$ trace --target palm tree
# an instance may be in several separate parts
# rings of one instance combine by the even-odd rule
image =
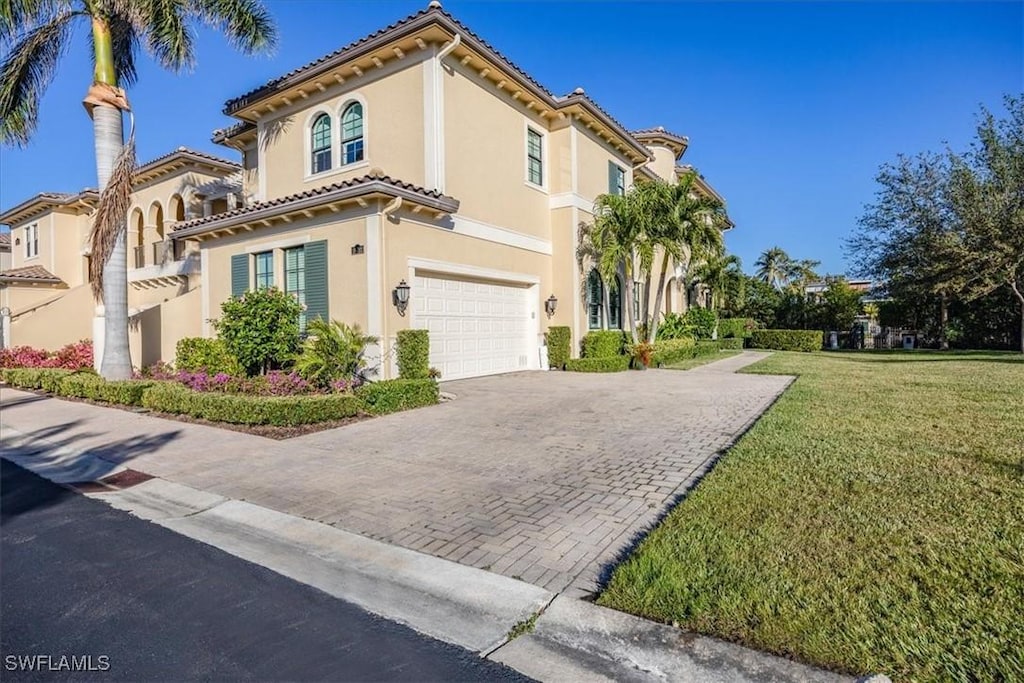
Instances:
[[[93,121],[97,176],[101,196],[91,235],[90,279],[94,295],[105,305],[105,330],[101,374],[108,379],[130,378],[132,370],[128,339],[126,216],[135,162],[133,134],[124,144],[123,113],[131,111],[123,87],[136,81],[136,60],[141,45],[163,67],[177,73],[195,64],[193,23],[198,22],[223,32],[246,55],[271,48],[276,40],[276,30],[268,13],[259,0],[1,0],[0,5],[0,43],[5,47],[0,66],[0,143],[26,145],[37,125],[40,100],[51,80],[80,20],[89,22],[91,32],[93,79],[84,103]]]
[[[801,259],[790,263],[786,273],[788,284],[793,291],[797,293],[804,293],[808,284],[821,278],[816,269],[820,266],[821,262],[816,260],[806,259]]]
[[[729,292],[741,289],[744,276],[742,272],[740,259],[734,255],[721,255],[708,258],[699,264],[695,270],[695,279],[706,287],[710,294],[710,308],[714,310],[723,304]]]
[[[658,181],[642,184],[640,192],[653,194],[655,198],[646,203],[647,210],[654,212],[653,222],[653,241],[662,249],[662,261],[656,293],[654,311],[660,311],[664,294],[666,277],[671,259],[678,263],[697,262],[718,257],[724,248],[722,232],[728,220],[724,205],[715,198],[699,192],[695,187],[696,173],[687,173],[675,184]],[[655,314],[648,329],[648,342],[653,343],[656,337],[658,322]]]
[[[764,251],[755,263],[757,277],[777,289],[781,289],[788,280],[791,269],[792,259],[781,247],[775,246]]]

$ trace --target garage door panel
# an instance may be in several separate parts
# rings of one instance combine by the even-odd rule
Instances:
[[[415,284],[413,295],[413,327],[428,329],[430,336],[430,364],[441,370],[443,378],[452,379],[526,369],[530,355],[528,289],[504,284],[417,273],[412,280]]]

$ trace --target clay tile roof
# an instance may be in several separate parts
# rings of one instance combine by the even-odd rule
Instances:
[[[242,121],[233,124],[225,128],[214,130],[211,137],[212,141],[218,144],[222,144],[227,140],[240,134],[247,131],[256,129],[256,125],[246,121]]]
[[[679,139],[685,141],[690,140],[687,136],[674,133],[665,129],[664,127],[658,125],[658,127],[635,130],[631,133],[636,137],[640,138],[647,137],[656,137],[661,136]]]
[[[330,195],[338,195],[337,200],[377,192],[394,195],[419,196],[429,204],[452,214],[458,209],[458,201],[435,190],[431,190],[381,174],[369,174],[365,176],[238,208],[217,214],[176,224],[173,233],[193,233],[202,232],[201,227],[207,225],[283,207],[312,199],[326,198]]]
[[[10,238],[10,232],[0,232],[0,248],[10,248],[11,243]]]
[[[53,283],[60,283],[63,281],[42,267],[37,265],[23,267],[10,269],[0,273],[0,281],[8,280],[15,281],[27,281]]]
[[[203,152],[181,146],[173,151],[150,161],[140,165],[136,172],[141,173],[158,166],[177,156],[193,157],[220,165],[227,166],[234,168],[241,168],[239,163],[225,159]]]

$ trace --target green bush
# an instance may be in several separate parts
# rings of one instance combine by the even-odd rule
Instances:
[[[97,398],[98,386],[105,381],[100,377],[96,375],[87,373],[74,373],[63,378],[59,384],[55,393],[60,396],[89,399],[93,399]]]
[[[353,394],[331,394],[275,397],[259,397],[224,394],[213,392],[195,392],[183,386],[172,383],[157,383],[146,390],[142,397],[142,405],[152,410],[235,424],[258,425],[292,426],[330,421],[358,415],[363,407],[361,401]]]
[[[429,377],[430,370],[429,363],[429,335],[426,329],[406,329],[397,331],[397,341],[396,346],[397,362],[400,378],[411,380],[425,379]]]
[[[41,389],[53,393],[62,379],[74,371],[54,368],[5,368],[0,371],[0,375],[5,383],[12,387],[35,390]]]
[[[595,330],[584,336],[581,342],[581,357],[586,358],[605,358],[623,355],[626,342],[626,335],[621,330]]]
[[[695,340],[691,337],[682,337],[675,339],[669,339],[656,341],[654,345],[654,351],[651,357],[651,365],[654,367],[659,367],[677,362],[694,357],[696,350],[696,345]]]
[[[685,321],[689,327],[693,335],[698,339],[711,339],[717,324],[717,314],[712,310],[696,307],[688,310],[684,316]]]
[[[186,370],[191,372],[204,371],[211,375],[222,373],[237,376],[244,374],[244,370],[239,362],[228,350],[224,343],[218,339],[196,338],[183,338],[176,344],[175,367],[179,370]]]
[[[750,318],[723,318],[718,321],[718,335],[719,339],[732,338],[749,338],[756,327],[755,321]]]
[[[564,369],[566,362],[570,359],[571,343],[571,332],[569,326],[553,326],[548,328],[547,337],[549,367],[559,369]]]
[[[437,382],[430,379],[393,379],[365,384],[356,389],[356,395],[369,413],[384,414],[438,403],[439,393]]]
[[[718,341],[718,345],[721,350],[740,350],[744,348],[744,339],[740,337],[730,337],[728,338],[720,338]]]
[[[300,319],[302,307],[294,296],[273,287],[249,290],[240,296],[232,297],[221,305],[222,317],[213,323],[219,336],[229,351],[245,369],[250,376],[280,367],[298,352],[300,345]]]
[[[583,372],[618,372],[628,370],[632,359],[628,356],[622,355],[620,356],[610,356],[591,358],[569,359],[566,362],[565,367],[566,371]]]
[[[682,313],[666,313],[658,327],[656,335],[656,341],[664,341],[677,339],[693,336],[693,328],[688,319]]]
[[[154,382],[135,380],[113,381],[101,381],[97,385],[94,400],[120,405],[133,406],[139,406],[145,391],[152,386]]]
[[[309,335],[303,343],[301,351],[294,359],[294,370],[304,379],[313,385],[322,389],[329,388],[336,380],[349,380],[360,375],[366,364],[364,353],[366,346],[378,342],[378,337],[363,334],[358,324],[350,326],[337,320],[328,322],[319,317],[309,322],[307,329]]]
[[[808,352],[821,350],[823,342],[822,332],[815,330],[776,330],[760,329],[752,331],[751,342],[751,347],[756,348],[790,351],[799,351]]]
[[[697,357],[717,354],[720,350],[720,345],[719,341],[711,340],[698,340],[696,343],[694,357]]]

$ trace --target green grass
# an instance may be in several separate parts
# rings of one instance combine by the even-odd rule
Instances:
[[[714,355],[696,357],[663,366],[667,369],[680,370],[688,370],[736,355],[739,355],[743,351],[735,350],[723,350]]]
[[[886,672],[896,680],[1024,680],[1024,357],[994,353],[777,353],[745,370],[753,373],[798,375],[798,379],[714,469],[614,573],[599,603],[847,673]]]

